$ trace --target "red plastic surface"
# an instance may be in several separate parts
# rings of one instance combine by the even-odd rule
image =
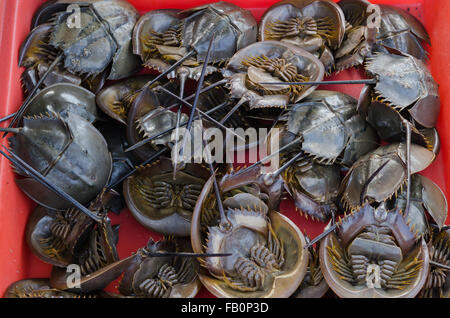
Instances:
[[[430,53],[430,67],[434,77],[439,84],[442,104],[438,128],[441,138],[441,152],[434,164],[423,173],[439,185],[444,191],[448,199],[450,180],[448,169],[450,162],[450,129],[446,123],[450,118],[450,110],[447,106],[450,102],[450,82],[447,73],[450,69],[450,0],[371,0],[371,2],[381,4],[392,4],[408,11],[423,22],[431,37],[432,45],[429,49]],[[27,218],[35,205],[19,190],[14,181],[14,175],[7,160],[2,157],[0,161],[0,295],[2,295],[9,284],[20,279],[46,277],[50,274],[51,266],[44,263],[31,253],[24,239],[24,231]],[[44,0],[0,0],[0,118],[16,111],[23,99],[19,76],[24,71],[17,66],[19,46],[27,35],[33,13]],[[159,238],[137,223],[128,211],[123,211],[120,216],[111,215],[113,224],[120,223],[118,251],[120,257],[124,258],[146,244],[149,237]],[[141,13],[160,8],[187,8],[211,2],[207,0],[193,0],[189,1],[177,0],[168,1],[154,0],[129,0]],[[322,231],[323,225],[303,218],[293,209],[293,202],[289,199],[282,202],[280,210],[297,224],[301,230],[314,237]],[[278,0],[229,0],[231,2],[251,10],[258,21],[267,8]],[[350,86],[342,87],[325,86],[321,88],[343,91],[357,98],[362,86]],[[329,79],[354,79],[361,78],[363,72],[351,69]],[[198,297],[212,297],[206,290],[202,289]],[[113,291],[117,282],[109,286],[108,290]],[[6,144],[5,138],[1,143]]]

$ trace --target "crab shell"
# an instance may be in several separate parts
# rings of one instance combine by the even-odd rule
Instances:
[[[127,296],[134,295],[139,289],[139,285],[146,279],[156,277],[160,268],[166,264],[174,265],[175,258],[171,256],[163,257],[155,257],[147,256],[145,251],[141,250],[136,253],[135,259],[125,271],[123,278],[120,283],[119,290],[121,294]],[[197,274],[199,265],[196,260],[192,259],[191,276],[185,281],[172,285],[170,294],[166,295],[169,298],[191,298],[195,297],[201,287]],[[177,239],[176,241],[164,239],[157,242],[149,241],[146,248],[148,252],[156,253],[173,252],[179,251],[182,252],[190,252],[191,248],[186,240]]]
[[[429,259],[427,246],[424,240],[419,241],[416,247],[406,256],[406,260],[410,260],[414,257],[418,257],[423,263],[422,267],[413,283],[403,290],[394,291],[390,290],[387,292],[381,289],[371,288],[360,286],[353,286],[349,283],[340,279],[338,273],[334,271],[330,259],[327,248],[334,242],[333,244],[340,244],[335,234],[333,233],[325,238],[321,244],[320,249],[320,262],[324,277],[330,287],[339,297],[346,298],[413,298],[419,293],[426,281],[429,268]]]
[[[22,43],[19,51],[18,64],[23,67],[29,68],[40,62],[47,57],[40,53],[36,52],[36,48],[42,45],[42,43],[45,43],[48,37],[52,27],[52,25],[48,23],[48,24],[39,25],[30,32]]]
[[[448,275],[448,271],[431,265],[428,279],[421,293],[420,297],[425,298],[450,298],[450,275]],[[430,237],[428,245],[430,253],[430,260],[443,264],[448,266],[449,260],[449,252],[450,230],[444,230],[430,229]],[[436,282],[443,283],[441,287],[435,287]],[[441,279],[436,279],[436,276]],[[445,275],[445,278],[441,277]]]
[[[331,209],[337,209],[334,203],[338,198],[341,179],[340,170],[338,166],[334,165],[330,166],[317,164],[313,163],[311,168],[304,172],[292,169],[293,176],[287,176],[285,179],[285,188],[294,200],[297,208],[301,214],[305,213],[307,217],[310,216],[315,220],[325,222],[332,216]],[[295,181],[290,181],[290,178],[295,178]]]
[[[133,145],[142,140],[143,136],[139,126],[139,121],[141,121],[151,112],[157,110],[161,106],[168,106],[173,104],[173,99],[166,96],[166,94],[160,94],[149,88],[141,90],[134,100],[128,112],[127,127],[127,139],[129,144]],[[143,161],[144,161],[151,157],[155,152],[155,146],[156,141],[161,141],[161,137],[154,142],[143,146],[133,150],[133,154],[134,154]],[[174,83],[168,82],[162,86],[171,91],[175,91],[176,87]],[[150,120],[156,121],[155,127],[157,127],[157,132],[162,132],[166,127],[160,126],[161,122],[154,118]],[[177,115],[172,112],[173,114],[158,116],[161,118]],[[171,135],[162,137],[165,141]],[[159,85],[156,82],[155,85]]]
[[[260,41],[265,41],[265,33],[264,31],[269,23],[276,21],[283,21],[288,20],[291,18],[303,18],[308,17],[316,19],[327,17],[332,17],[333,30],[334,32],[333,37],[327,40],[327,45],[329,45],[331,49],[336,49],[343,40],[345,31],[345,18],[343,13],[339,6],[331,1],[323,0],[283,0],[271,6],[264,14],[261,20],[259,36]],[[307,47],[301,47],[304,49],[309,51]]]
[[[386,219],[381,221],[374,216],[375,209],[370,204],[366,204],[359,210],[351,213],[338,221],[337,226],[337,234],[333,233],[325,238],[320,247],[320,258],[323,274],[329,285],[340,297],[373,297],[377,298],[382,297],[415,297],[422,288],[426,280],[429,267],[429,259],[428,248],[423,237],[424,233],[419,230],[426,228],[426,223],[425,214],[421,211],[419,216],[411,209],[407,212],[402,211],[400,206],[396,201],[396,206],[393,210],[387,211]],[[371,225],[378,225],[388,227],[396,241],[399,250],[403,258],[400,263],[404,265],[405,259],[411,259],[415,257],[422,262],[421,268],[414,281],[402,290],[392,290],[386,291],[382,289],[364,287],[360,286],[353,286],[349,283],[339,278],[339,275],[333,268],[328,251],[328,247],[332,244],[338,244],[343,250],[347,250],[354,241],[353,241],[366,227]],[[373,250],[369,250],[373,253],[378,253]]]
[[[21,80],[25,93],[31,92],[48,68],[50,61],[56,57],[53,49],[47,45],[49,35],[53,24],[47,23],[38,26],[31,31],[21,45],[19,52],[19,65],[28,68],[21,74]],[[71,83],[77,85],[83,84],[81,78],[65,70],[58,66],[56,66],[47,76],[44,80],[42,86],[45,87],[58,83]]]
[[[184,236],[189,236],[190,232],[192,211],[184,208],[173,206],[169,206],[159,209],[150,206],[145,200],[145,192],[139,192],[139,186],[136,185],[139,179],[150,179],[150,183],[157,182],[164,182],[173,186],[186,186],[194,184],[198,184],[202,186],[210,174],[209,169],[198,164],[186,164],[185,168],[176,173],[176,180],[173,180],[173,170],[172,161],[167,158],[163,158],[153,163],[143,167],[138,167],[138,171],[132,176],[125,181],[123,185],[125,200],[129,209],[138,222],[150,230],[167,235]],[[171,191],[175,191],[172,187]],[[179,193],[174,194],[179,196]]]
[[[367,154],[355,162],[342,182],[341,189],[344,206],[352,210],[359,208],[367,199],[377,202],[382,202],[396,194],[405,183],[407,179],[406,159],[406,144],[402,143],[398,143],[380,147],[374,151]],[[433,162],[435,155],[430,151],[423,147],[417,145],[411,144],[411,173],[413,174],[421,171],[425,169]]]
[[[127,77],[136,72],[140,65],[138,57],[132,55],[132,32],[139,15],[135,8],[128,1],[116,0],[111,1],[91,1],[89,2],[99,15],[107,24],[112,33],[114,40],[112,40],[105,27],[96,20],[90,10],[82,7],[80,21],[84,27],[80,29],[70,28],[65,23],[71,12],[60,12],[56,19],[56,26],[50,38],[50,44],[55,47],[63,50],[65,57],[64,66],[73,73],[86,73],[90,75],[102,73],[112,61],[111,68],[109,72],[108,79],[113,80],[121,79]],[[77,2],[63,0],[58,3],[75,3]],[[91,32],[86,35],[87,29]]]
[[[133,41],[134,53],[141,56],[142,60],[148,59],[144,54],[143,44],[141,42],[141,38],[152,30],[162,34],[170,28],[182,24],[180,37],[181,47],[189,50],[194,49],[196,53],[196,61],[201,62],[205,60],[206,54],[212,35],[215,35],[213,46],[210,57],[211,63],[225,62],[238,50],[256,41],[257,37],[257,22],[249,11],[227,2],[218,2],[184,10],[170,9],[154,10],[149,12],[140,18],[136,25],[133,36]],[[168,68],[168,64],[161,60],[155,59],[151,59],[151,66],[161,72]],[[168,77],[174,77],[174,72]]]
[[[440,105],[438,86],[424,63],[410,55],[403,53],[395,52],[399,54],[385,53],[377,53],[371,58],[369,58],[365,65],[367,72],[377,78],[377,83],[374,88],[376,94],[386,103],[400,112],[406,108],[414,120],[424,127],[429,128],[435,127],[439,115]]]
[[[132,102],[134,96],[137,92],[140,89],[148,82],[155,77],[151,75],[144,75],[142,76],[137,76],[124,80],[102,89],[97,95],[96,100],[97,104],[102,111],[112,118],[125,125],[127,125],[127,119],[128,111],[124,114],[119,114],[115,112],[112,106],[116,103],[123,103],[123,98],[131,98],[128,102]]]
[[[105,140],[98,130],[86,120],[70,111],[65,119],[57,117],[35,117],[23,119],[24,125],[20,133],[10,138],[11,148],[17,155],[34,168],[45,175],[48,180],[82,204],[88,204],[104,188],[110,177],[112,168],[112,160]],[[62,210],[70,208],[71,204],[64,199],[57,196],[50,190],[25,174],[23,178],[15,180],[19,187],[33,200],[39,204],[51,209]],[[16,171],[23,174],[21,170]]]
[[[97,117],[97,109],[95,99],[95,94],[77,85],[66,83],[59,83],[47,87],[42,90],[31,99],[29,105],[26,109],[24,116],[29,117],[42,114],[60,114],[64,117],[66,117],[68,112],[75,113],[91,123],[95,121]]]
[[[217,297],[241,297],[266,298],[271,297],[275,298],[288,297],[298,288],[306,272],[309,257],[309,253],[303,249],[306,243],[304,236],[293,222],[286,217],[277,212],[272,211],[270,209],[267,216],[275,233],[283,244],[285,253],[285,262],[280,271],[276,274],[265,280],[264,290],[253,292],[241,292],[230,288],[221,280],[215,278],[205,271],[199,272],[199,277],[204,286]],[[201,253],[205,252],[202,246],[200,216],[206,199],[211,193],[213,186],[213,178],[210,178],[205,185],[195,207],[192,221],[191,234],[191,241],[193,249],[195,253]],[[225,183],[221,183],[221,190],[226,191]],[[231,178],[225,182],[233,182]],[[256,226],[248,224],[251,228]]]
[[[429,37],[423,25],[413,16],[405,11],[395,7],[387,5],[378,5],[381,11],[381,22],[379,31],[377,33],[377,44],[375,49],[380,50],[384,50],[383,46],[396,49],[400,51],[414,56],[419,59],[426,60],[426,53],[420,42],[420,40],[430,43]],[[371,13],[368,9],[370,2],[363,0],[342,0],[337,3],[342,9],[347,21],[353,26],[358,26],[365,25]]]
[[[79,219],[72,227],[66,240],[67,250],[63,252],[61,251],[54,257],[49,255],[44,252],[44,247],[40,241],[47,238],[51,235],[50,228],[51,224],[56,221],[52,211],[40,206],[38,206],[30,215],[26,225],[25,236],[28,246],[38,258],[47,263],[60,267],[65,267],[74,262],[75,258],[74,254],[94,226],[94,221],[84,214],[80,215]]]
[[[324,75],[324,67],[321,61],[308,52],[295,46],[277,41],[265,41],[252,44],[238,51],[231,59],[224,72],[224,76],[229,78],[230,82],[231,98],[244,98],[248,100],[250,108],[277,107],[286,107],[289,103],[289,96],[285,95],[261,95],[247,88],[245,81],[249,68],[241,64],[245,59],[264,55],[270,58],[282,58],[293,64],[299,71],[302,75],[306,76],[312,81],[319,81],[323,79]],[[318,87],[316,86],[309,86],[301,95],[296,97],[294,102],[297,102],[311,93]],[[268,76],[263,80],[277,82],[281,81],[264,72],[262,72]],[[286,88],[285,84],[279,86]]]
[[[49,279],[33,278],[34,279],[26,279],[15,282],[9,286],[5,292],[4,297],[7,298],[94,298],[99,297],[101,293],[97,294],[88,295],[82,296],[75,293],[72,293],[56,289],[51,287]]]
[[[259,41],[272,40],[265,34],[269,24],[278,21],[287,21],[293,18],[312,18],[315,20],[328,17],[331,21],[330,29],[333,33],[330,38],[325,37],[321,37],[320,44],[308,37],[304,40],[298,43],[293,40],[285,38],[280,40],[286,43],[297,45],[301,48],[309,52],[314,53],[320,50],[324,50],[320,54],[320,59],[328,71],[334,65],[334,57],[330,50],[334,50],[339,47],[344,37],[345,31],[345,18],[343,13],[339,6],[330,1],[324,0],[283,0],[271,6],[263,15],[259,28]]]
[[[103,269],[114,267],[114,265],[120,262],[117,252],[116,247],[118,240],[118,226],[111,227],[108,220],[108,224],[99,224],[99,227],[92,231],[90,236],[82,252],[78,258],[76,264],[81,267],[80,287],[83,292],[88,292],[95,291],[98,289],[88,287],[96,278],[97,274],[102,272]],[[50,283],[53,288],[77,293],[81,291],[77,286],[73,287],[68,284],[71,280],[71,272],[64,268],[54,267],[50,275]],[[98,283],[104,283],[100,278]]]
[[[415,186],[416,192],[411,195],[412,199],[416,199],[423,204],[423,206],[436,224],[437,224],[439,228],[443,227],[448,215],[448,207],[447,200],[445,195],[439,186],[429,179],[421,175],[413,175],[412,180],[413,186]],[[414,187],[411,188],[414,190]]]
[[[287,118],[286,128],[288,132],[295,135],[302,136],[302,150],[314,158],[317,162],[328,164],[338,161],[345,166],[350,166],[359,158],[369,152],[377,148],[378,140],[376,133],[357,112],[356,106],[358,102],[354,98],[343,93],[338,92],[318,90],[313,92],[300,103],[293,106]]]
[[[366,90],[364,89],[361,94],[368,94],[368,97],[361,96],[359,106],[361,115],[367,115],[367,120],[376,131],[381,140],[392,142],[406,142],[406,134],[404,130],[404,113],[402,114],[392,107],[382,102],[374,100],[372,102],[372,96],[371,87]],[[423,146],[432,151],[437,155],[440,149],[440,138],[436,128],[422,128],[411,125],[411,139],[413,143]],[[368,98],[369,102],[362,100],[361,99]]]
[[[319,256],[318,246],[310,246],[310,255],[308,267],[308,271],[303,281],[296,292],[291,296],[294,298],[322,298],[326,294],[329,289],[327,282],[324,278],[322,273],[320,283],[316,285],[313,283],[311,283],[312,278],[311,275],[311,267],[313,267],[321,273],[320,261]],[[309,239],[306,235],[307,242],[309,243]]]

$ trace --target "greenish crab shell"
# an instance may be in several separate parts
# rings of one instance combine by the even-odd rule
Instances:
[[[112,169],[112,160],[105,139],[95,127],[86,120],[72,112],[68,112],[66,118],[61,118],[57,115],[23,118],[23,126],[18,134],[10,138],[11,150],[47,178],[52,183],[70,195],[82,204],[86,204],[96,197],[108,182]],[[18,170],[25,177],[15,180],[20,188],[32,199],[41,205],[52,209],[63,210],[70,208],[71,204],[64,199],[55,196],[53,192]]]
[[[67,21],[72,12],[59,12],[55,21],[55,26],[51,34],[49,44],[54,47],[63,51],[64,55],[64,67],[74,74],[96,75],[102,72],[111,64],[108,79],[113,80],[121,79],[130,76],[140,67],[139,58],[132,54],[132,32],[139,15],[136,9],[127,1],[119,0],[111,1],[89,1],[89,7],[80,7],[80,18],[81,28],[71,28]],[[58,3],[72,3],[72,1],[63,0]],[[97,15],[104,21],[97,20]],[[103,22],[107,23],[107,27],[103,26]]]

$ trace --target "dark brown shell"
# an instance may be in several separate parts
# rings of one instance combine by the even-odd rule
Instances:
[[[179,239],[175,240],[169,239],[164,239],[155,243],[151,238],[146,247],[139,250],[133,263],[126,269],[122,280],[119,287],[120,293],[125,296],[140,297],[150,297],[143,288],[145,281],[152,280],[156,283],[159,279],[163,280],[164,278],[159,276],[161,268],[168,265],[174,270],[173,274],[177,276],[176,280],[166,286],[167,290],[164,294],[159,296],[171,298],[193,298],[198,292],[201,286],[197,276],[197,272],[199,268],[198,262],[192,258],[179,258],[170,256],[164,257],[154,257],[147,255],[147,253],[182,252],[190,252],[191,250],[187,240]]]
[[[96,101],[100,109],[109,116],[114,119],[125,125],[127,125],[128,112],[136,97],[139,91],[146,83],[155,77],[151,75],[144,75],[130,78],[119,82],[104,88],[97,94]]]
[[[194,193],[199,193],[210,174],[209,169],[199,164],[186,164],[184,168],[177,172],[175,181],[173,178],[173,170],[172,161],[167,158],[163,158],[153,163],[143,167],[139,167],[136,173],[125,181],[123,186],[125,199],[128,207],[135,218],[143,225],[150,230],[167,235],[184,236],[189,236],[190,232],[192,212],[195,204]],[[168,201],[158,208],[158,202],[163,197],[167,197]],[[158,184],[163,184],[165,191],[157,190]],[[193,205],[190,208],[188,201]],[[163,191],[163,194],[159,194],[159,191]]]

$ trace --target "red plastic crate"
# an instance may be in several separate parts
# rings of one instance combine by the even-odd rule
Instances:
[[[438,128],[441,138],[441,152],[433,165],[423,173],[439,185],[449,199],[447,186],[450,182],[447,166],[450,166],[450,132],[445,123],[450,117],[450,109],[446,108],[450,101],[450,81],[446,73],[450,68],[450,0],[371,0],[372,3],[395,5],[408,11],[422,21],[430,34],[432,45],[429,49],[430,55],[430,67],[434,77],[439,84],[442,104]],[[51,266],[40,261],[29,249],[24,238],[24,230],[27,219],[35,204],[24,195],[15,184],[14,175],[7,160],[1,157],[0,165],[0,296],[12,282],[26,278],[49,277]],[[17,110],[23,99],[19,76],[23,70],[17,66],[19,47],[29,31],[30,24],[33,13],[46,0],[0,0],[0,118]],[[112,224],[120,223],[118,251],[121,258],[125,258],[145,244],[150,236],[158,238],[136,222],[128,211],[123,211],[120,216],[111,215]],[[193,0],[189,1],[175,0],[170,1],[152,0],[129,0],[141,13],[160,8],[178,8],[182,9],[213,2],[208,0]],[[280,210],[297,224],[301,230],[312,236],[319,234],[323,228],[322,224],[307,220],[296,213],[290,200],[284,200],[281,205]],[[266,9],[278,0],[229,0],[231,2],[251,10],[258,21]],[[333,86],[323,86],[322,88],[342,91],[358,98],[361,86],[356,85],[347,87]],[[361,78],[362,72],[357,70],[350,70],[329,79],[354,79]],[[198,296],[203,298],[212,296],[203,288]],[[114,291],[116,283],[109,285],[108,290]],[[1,143],[6,144],[5,138]]]

